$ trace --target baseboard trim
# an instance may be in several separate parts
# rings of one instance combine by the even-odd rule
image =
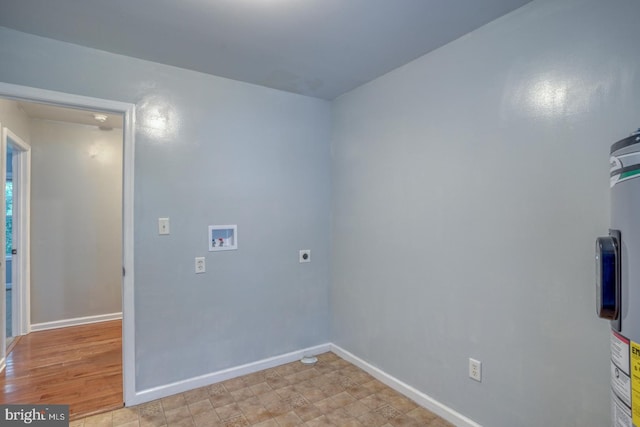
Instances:
[[[122,319],[122,311],[117,313],[113,313],[91,316],[68,319],[32,324],[30,327],[30,332],[42,331],[46,330],[55,329],[66,327],[76,326],[107,321]]]
[[[459,427],[481,427],[481,425],[436,400],[422,392],[392,376],[342,348],[332,343],[329,350],[349,362],[357,366],[388,386],[411,399],[418,404]]]
[[[316,355],[330,351],[331,347],[330,343],[324,344],[268,358],[242,365],[176,382],[136,392],[134,400],[129,399],[125,403],[126,406],[133,406],[187,391],[206,386],[230,379],[249,374],[299,360],[306,355]]]
[[[315,355],[331,351],[345,360],[357,366],[388,386],[411,399],[421,406],[459,427],[482,427],[481,425],[436,400],[422,392],[392,376],[342,348],[332,343],[324,344],[268,358],[215,372],[136,392],[135,397],[124,402],[127,407],[148,402],[198,388],[208,386],[219,382],[275,367],[301,359],[304,355]]]

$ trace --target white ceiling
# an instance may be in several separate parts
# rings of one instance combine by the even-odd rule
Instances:
[[[123,119],[122,115],[118,114],[99,112],[95,112],[84,110],[30,102],[18,101],[18,107],[24,111],[28,117],[33,118],[58,121],[102,127],[106,129],[119,128],[123,128]],[[94,116],[95,113],[104,115],[107,119],[103,122],[97,122]]]
[[[531,0],[54,0],[0,0],[0,25],[21,31],[99,49],[301,94],[327,99],[331,99],[435,49],[529,2]]]

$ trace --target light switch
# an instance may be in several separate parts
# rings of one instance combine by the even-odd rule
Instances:
[[[169,235],[170,233],[170,225],[169,218],[158,218],[158,233],[161,235]]]

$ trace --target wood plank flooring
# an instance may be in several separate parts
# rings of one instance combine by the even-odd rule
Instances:
[[[70,419],[74,420],[88,415],[123,407],[122,372],[122,322],[117,320],[92,324],[31,333],[22,337],[8,356],[5,370],[0,376],[0,382],[3,392],[0,396],[0,404],[70,404]]]

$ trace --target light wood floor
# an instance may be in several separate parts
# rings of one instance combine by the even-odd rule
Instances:
[[[21,338],[8,356],[5,370],[0,376],[0,382],[3,392],[0,396],[0,404],[70,404],[70,419],[77,419],[88,415],[123,407],[122,372],[122,322],[118,320],[31,333]]]

